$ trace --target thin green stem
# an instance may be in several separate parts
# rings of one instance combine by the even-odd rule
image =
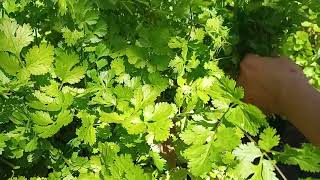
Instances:
[[[283,180],[287,180],[286,176],[284,174],[276,164],[273,164],[274,167],[282,178]],[[257,143],[251,136],[246,133],[244,133],[245,135],[249,140],[257,145]],[[265,152],[263,152],[263,154],[266,158],[267,157],[268,160],[272,160],[269,155]]]

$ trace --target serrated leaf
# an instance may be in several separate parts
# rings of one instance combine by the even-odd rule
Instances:
[[[18,5],[17,5],[15,0],[4,0],[3,4],[3,8],[5,9],[8,14],[10,14],[10,13],[18,11],[19,9]]]
[[[237,148],[233,151],[233,153],[240,161],[253,162],[253,160],[257,158],[262,156],[263,155],[259,148],[257,148],[253,142],[250,142],[246,144],[242,144]]]
[[[55,70],[54,70],[56,74],[63,83],[67,83],[74,84],[80,82],[82,78],[84,78],[87,67],[83,66],[74,66],[80,62],[79,57],[78,55],[77,55],[73,52],[69,54],[64,52],[60,52],[56,58],[55,64]]]
[[[18,25],[16,21],[8,18],[6,18],[0,22],[0,51],[8,51],[14,54],[18,57],[20,56],[21,49],[29,45],[33,40],[33,34],[32,30],[30,26],[26,24],[22,25]]]
[[[54,59],[53,57],[54,55],[54,47],[49,44],[48,45],[44,44],[39,45],[41,46],[35,46],[30,49],[26,55],[25,59],[26,63],[26,67],[30,74],[37,75],[41,75],[49,72],[51,66]]]
[[[131,102],[135,107],[135,109],[142,109],[151,104],[153,104],[157,97],[158,95],[159,97],[160,92],[156,89],[149,85],[143,85],[142,87],[138,87],[134,92],[134,96],[131,100]]]
[[[103,143],[99,142],[98,146],[99,150],[101,153],[102,164],[107,165],[108,165],[112,164],[113,160],[117,157],[117,153],[120,151],[120,147],[117,144],[110,142]]]
[[[146,175],[141,167],[134,164],[130,155],[126,154],[115,158],[113,163],[112,164],[108,164],[110,165],[109,169],[111,174],[108,178],[107,176],[106,179],[123,179],[123,178],[127,179],[140,180],[145,180],[150,178]]]
[[[2,70],[0,70],[0,81],[1,83],[0,84],[4,84],[2,85],[8,84],[11,80],[6,76]],[[0,91],[1,93],[1,89],[0,87]]]
[[[137,134],[144,133],[146,130],[146,126],[145,122],[141,120],[140,115],[141,111],[137,114],[132,114],[131,116],[127,117],[123,123],[123,125],[126,129],[129,134]]]
[[[60,16],[61,15],[65,15],[67,11],[67,1],[65,0],[52,0],[56,3],[58,3],[59,9]]]
[[[192,129],[184,131],[181,135],[180,133],[180,137],[184,142],[185,143],[189,145],[194,144],[203,144],[209,139],[207,138],[212,138],[213,132],[209,129],[202,126],[194,126]],[[195,136],[197,140],[195,142]]]
[[[177,111],[177,109],[175,105],[166,103],[159,103],[154,106],[149,106],[145,108],[143,113],[144,117],[144,121],[147,122],[147,132],[154,136],[156,141],[164,141],[168,138],[170,133],[170,129],[173,125],[173,123],[171,119],[175,114]]]
[[[7,147],[6,142],[8,139],[9,141],[9,137],[8,137],[4,134],[0,134],[0,155],[2,155],[2,151],[3,152],[5,147]]]
[[[76,134],[77,134],[79,139],[80,139],[91,146],[96,142],[96,130],[93,126],[95,122],[96,117],[93,115],[91,115],[86,112],[79,112],[77,116],[78,117],[82,120],[82,125],[78,130],[77,128]]]
[[[183,153],[185,157],[189,160],[188,165],[189,168],[191,173],[196,176],[202,176],[209,172],[212,168],[212,164],[215,158],[214,148],[212,145],[212,143],[208,143],[208,144],[201,145],[197,144],[192,146],[185,151]]]
[[[100,112],[100,119],[102,122],[111,123],[122,123],[124,121],[124,117],[120,115],[119,114],[114,112],[110,113]]]
[[[280,136],[278,135],[276,135],[276,130],[272,128],[268,127],[260,135],[260,139],[258,143],[259,147],[268,152],[274,147],[278,145],[280,140]]]
[[[84,75],[87,68],[83,66],[78,66],[76,67],[75,67],[67,74],[63,80],[64,83],[76,84],[76,83],[80,82],[81,79],[84,78]]]
[[[21,68],[18,59],[14,56],[13,56],[6,52],[0,52],[0,67],[7,73],[11,75],[15,75],[20,69]]]
[[[254,136],[258,134],[259,130],[260,127],[267,126],[267,122],[264,115],[261,110],[254,106],[253,105],[241,103],[237,106],[238,107],[232,108],[227,112],[225,116],[226,120],[227,120],[240,128],[245,131]]]
[[[261,159],[258,165],[253,166],[254,175],[249,179],[252,180],[262,180],[260,179],[267,180],[278,180],[274,171],[275,169],[271,161],[263,159]]]
[[[49,113],[42,111],[37,111],[34,113],[30,114],[31,117],[34,122],[39,125],[44,126],[54,123],[54,122],[51,118],[49,114]]]
[[[72,31],[66,27],[65,27],[61,30],[63,34],[63,38],[64,37],[66,43],[68,46],[72,46],[76,44],[80,39],[84,37],[84,33],[82,31],[74,30]]]
[[[320,172],[320,149],[315,147],[310,144],[303,144],[302,148],[294,148],[287,145],[285,147],[283,152],[277,152],[276,155],[276,159],[281,162],[286,164],[293,165],[298,165],[301,169],[301,170],[309,172]]]
[[[150,155],[152,158],[155,165],[159,171],[163,171],[165,167],[166,163],[166,160],[161,157],[160,154],[152,151],[151,150]]]
[[[222,154],[226,152],[230,151],[237,147],[241,142],[242,135],[235,130],[237,129],[231,128],[227,128],[223,126],[219,127],[216,134],[208,129],[206,129],[200,126],[200,127],[195,126],[192,130],[193,132],[189,131],[183,132],[180,136],[187,144],[191,144],[191,146],[185,150],[183,154],[185,158],[189,160],[188,166],[192,174],[196,176],[203,176],[211,170],[214,163],[218,163],[222,161]]]
[[[266,159],[262,160],[262,179],[267,180],[278,180],[278,178],[276,176],[275,169],[273,164],[272,161],[268,160],[264,160]]]
[[[125,68],[123,59],[118,58],[118,59],[113,60],[111,63],[111,70],[114,71],[115,75],[119,75],[125,72]]]
[[[31,141],[26,144],[25,149],[26,152],[31,152],[37,149],[38,143],[38,138],[36,137],[34,137]]]
[[[35,132],[37,132],[39,137],[43,138],[47,138],[52,136],[58,132],[62,127],[67,125],[72,122],[73,118],[73,116],[69,110],[64,110],[66,111],[62,111],[58,114],[57,119],[54,123],[46,126],[36,125],[33,128]]]
[[[255,168],[253,164],[251,162],[241,161],[240,160],[239,164],[237,164],[234,168],[229,170],[229,172],[232,176],[243,179],[247,179],[249,176],[255,172],[254,169]]]
[[[197,28],[193,29],[193,30],[190,35],[192,41],[193,40],[197,40],[199,43],[202,42],[206,34],[206,33],[203,28]]]
[[[184,73],[185,66],[185,62],[181,57],[177,56],[175,58],[170,61],[169,66],[169,67],[173,68],[174,72],[180,75],[183,75]]]
[[[219,93],[219,90],[217,89],[214,90],[218,90],[218,98],[219,98],[223,97],[231,100],[236,103],[238,103],[244,96],[244,91],[241,87],[237,87],[236,85],[236,81],[232,80],[234,79],[225,78],[227,77],[223,77],[219,79],[219,85],[221,89]],[[220,96],[222,97],[219,97]]]

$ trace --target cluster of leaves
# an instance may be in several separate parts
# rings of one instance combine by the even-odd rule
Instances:
[[[280,138],[275,129],[270,127],[265,115],[256,107],[242,102],[245,93],[222,69],[235,72],[242,55],[247,51],[254,51],[268,56],[278,52],[289,55],[301,65],[315,86],[319,88],[319,36],[318,18],[319,7],[315,2],[285,1],[285,7],[282,1],[234,0],[181,0],[177,1],[149,0],[1,0],[0,33],[0,174],[0,178],[23,179],[181,179],[193,178],[208,179],[276,179],[284,176],[275,164],[298,165],[302,171],[320,172],[320,150],[309,144],[304,144],[301,148],[279,145]],[[297,12],[298,16],[289,16]]]

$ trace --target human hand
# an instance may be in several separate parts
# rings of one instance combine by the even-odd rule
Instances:
[[[263,57],[256,55],[251,54],[246,56],[243,60],[240,65],[240,74],[238,79],[238,83],[244,88],[245,93],[245,97],[244,101],[248,103],[253,104],[257,106],[263,110],[268,113],[285,114],[286,108],[289,102],[291,97],[288,93],[294,88],[299,85],[308,86],[308,81],[300,67],[288,59],[286,58],[279,58]]]

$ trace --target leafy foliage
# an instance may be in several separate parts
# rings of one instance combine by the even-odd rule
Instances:
[[[302,171],[319,172],[319,149],[307,143],[298,149],[287,145],[282,148],[279,135],[269,124],[266,116],[255,106],[242,102],[244,92],[229,75],[235,75],[241,58],[245,53],[254,52],[263,55],[286,55],[300,65],[314,87],[320,88],[320,74],[319,61],[320,55],[319,2],[307,0],[288,1],[220,0],[181,0],[177,1],[149,0],[35,0],[1,0],[0,13],[0,179],[127,179],[131,180],[156,179],[278,179],[276,164],[298,165]]]
[[[301,149],[294,148],[287,146],[285,147],[284,152],[282,152],[278,154],[277,155],[278,160],[284,163],[294,165],[299,165],[300,168],[305,171],[315,172],[319,172],[319,168],[320,164],[319,159],[319,149],[316,148],[308,144],[304,144]]]

